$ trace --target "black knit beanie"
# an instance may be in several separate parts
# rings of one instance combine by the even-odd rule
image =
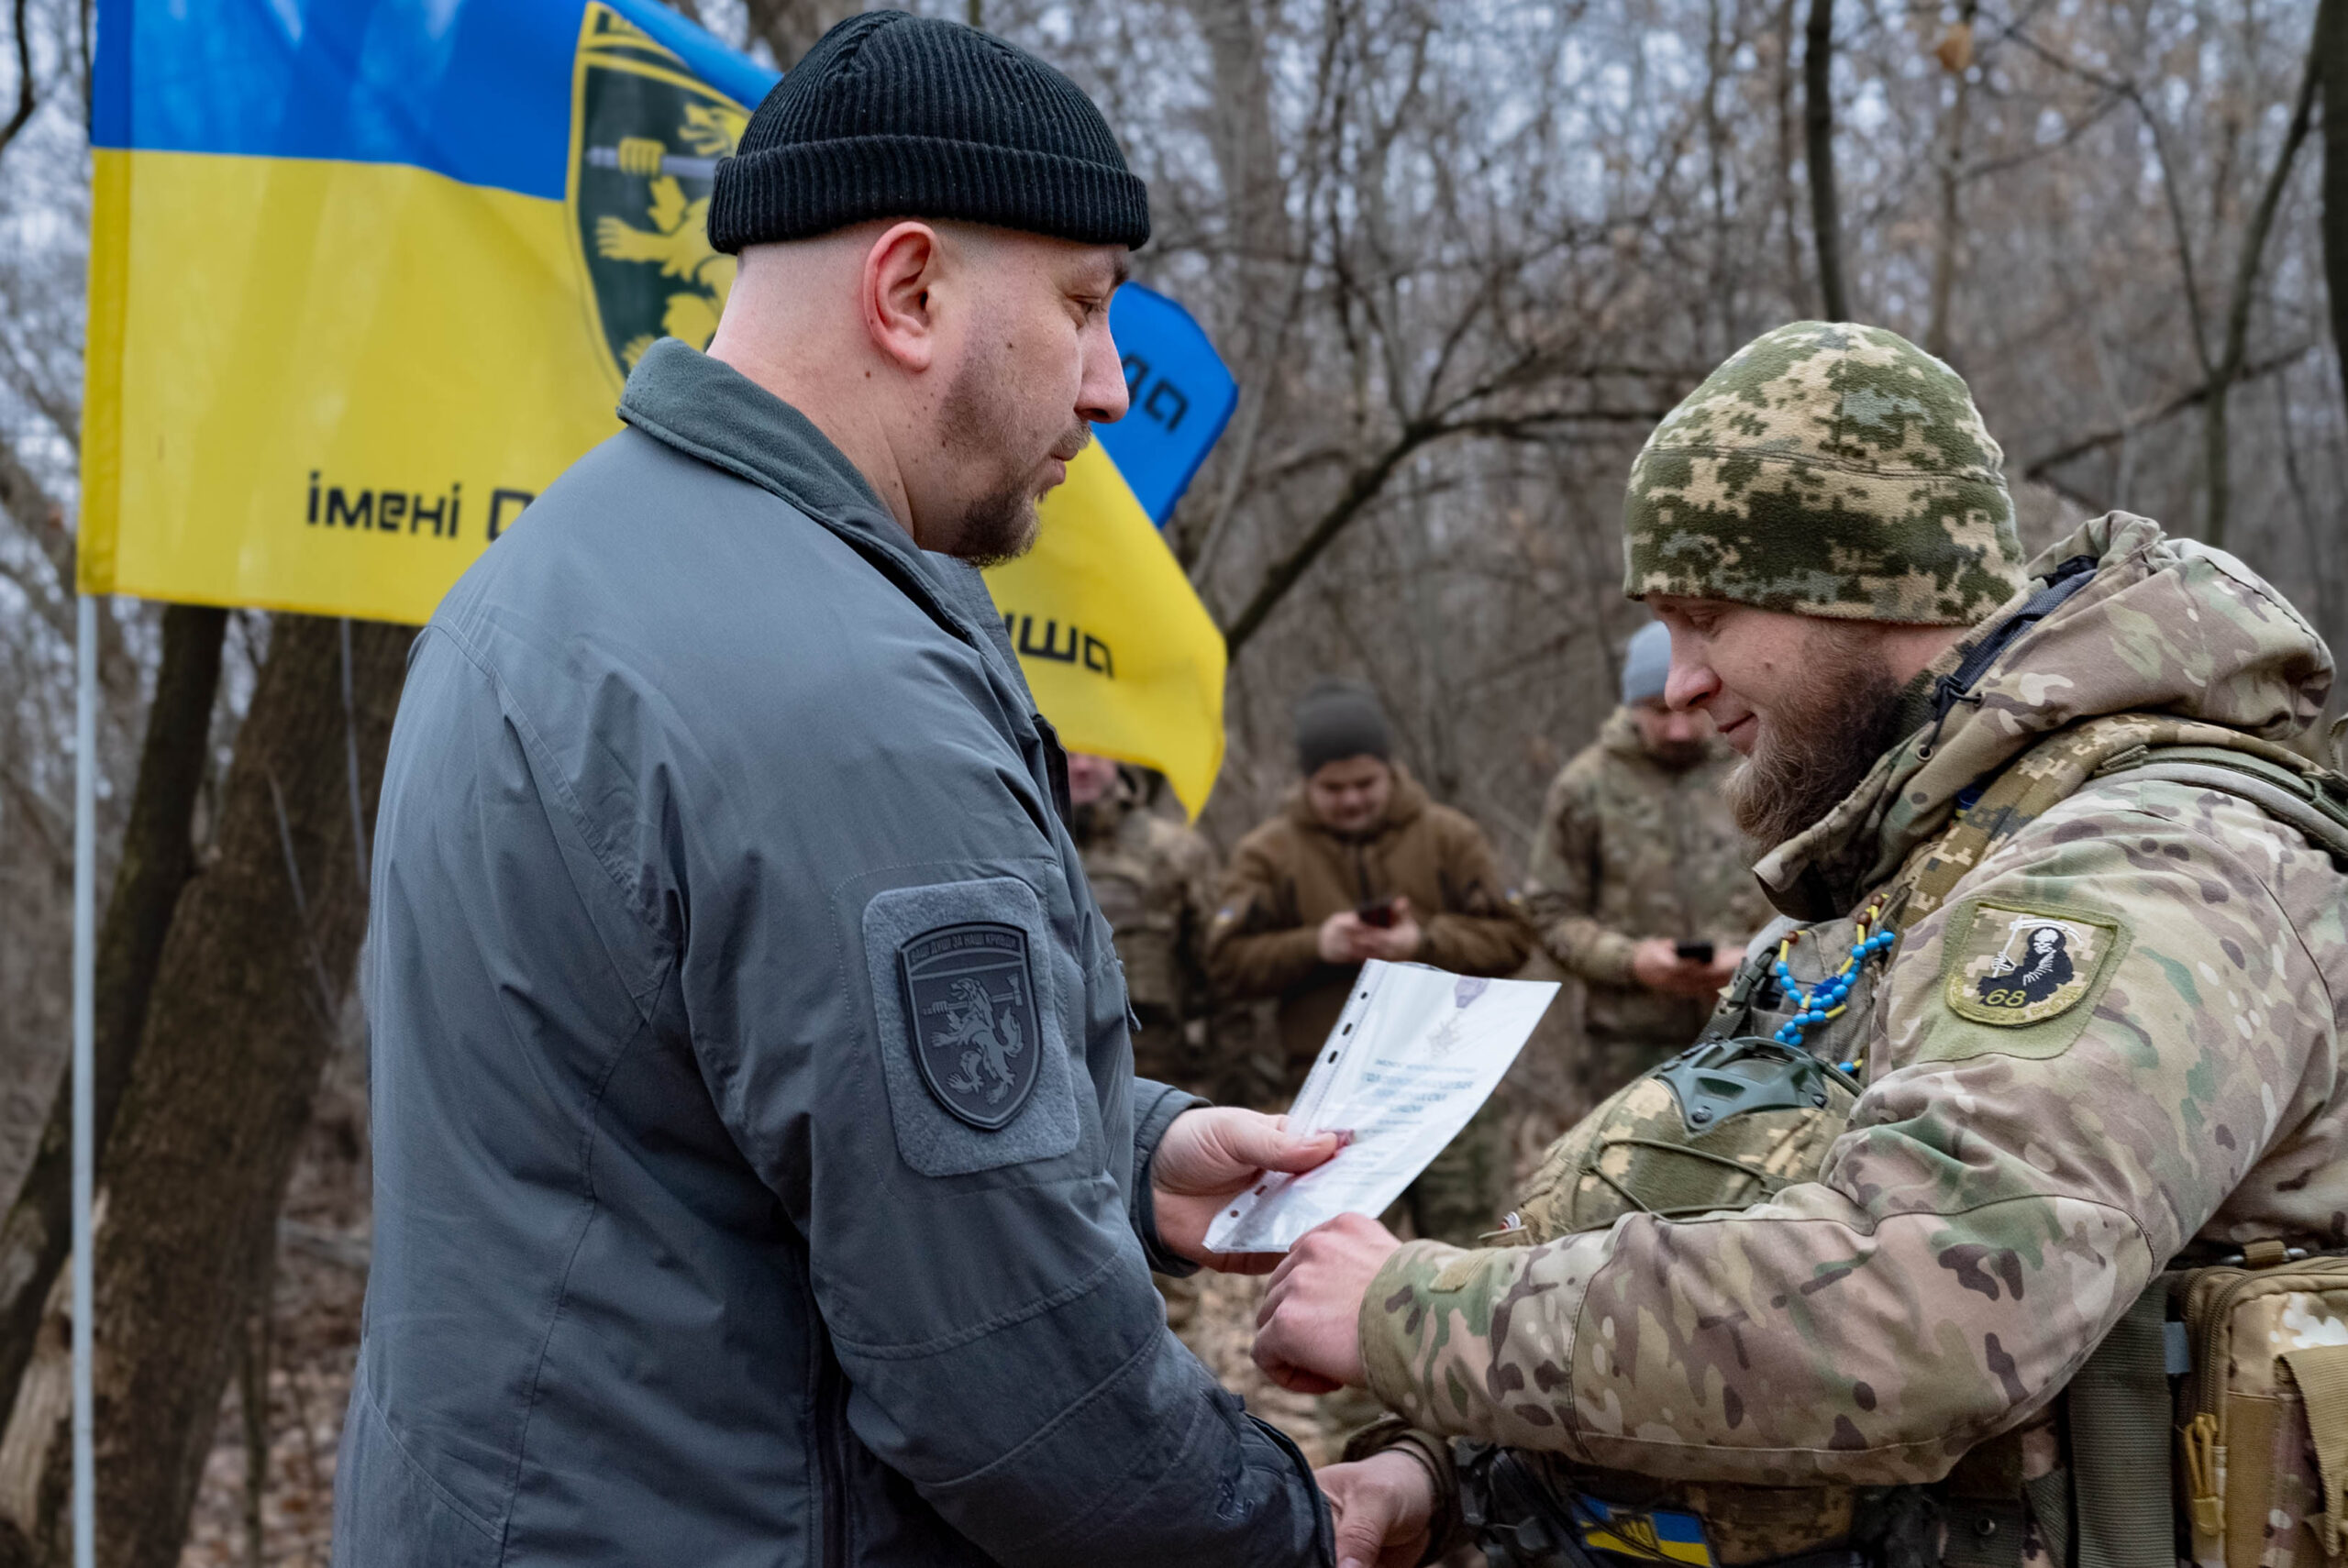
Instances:
[[[1390,756],[1390,743],[1387,722],[1376,695],[1367,686],[1332,678],[1319,680],[1297,701],[1293,713],[1301,768],[1308,778],[1328,763],[1364,755],[1384,759]]]
[[[1099,108],[1058,71],[1007,41],[955,22],[882,10],[855,17],[833,28],[767,95],[742,135],[736,155],[719,161],[709,212],[709,240],[715,250],[733,254],[748,245],[814,237],[870,218],[962,219],[1089,244],[1144,245],[1150,232],[1146,184],[1130,171]]]

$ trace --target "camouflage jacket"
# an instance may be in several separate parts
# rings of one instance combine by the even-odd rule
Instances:
[[[1585,1029],[1592,1038],[1684,1044],[1694,1038],[1711,1010],[1705,999],[1652,993],[1631,980],[1632,953],[1644,938],[1711,939],[1726,950],[1741,949],[1771,912],[1748,867],[1750,857],[1719,790],[1736,757],[1716,739],[1695,766],[1675,769],[1656,759],[1643,744],[1634,714],[1617,708],[1591,744],[1561,769],[1550,787],[1530,860],[1524,900],[1545,950],[1563,967],[1586,982]]]
[[[2338,1043],[2348,970],[2342,876],[2306,839],[2233,796],[2121,773],[2085,785],[1965,865],[1935,911],[1901,931],[1869,994],[1823,1028],[1823,1049],[1859,1060],[1866,1088],[1818,1176],[1744,1209],[1668,1221],[1646,1213],[1534,1246],[1468,1252],[1421,1241],[1397,1252],[1365,1297],[1362,1349],[1373,1390],[1419,1426],[1678,1483],[1794,1486],[1933,1481],[1975,1446],[2042,1413],[2159,1268],[2196,1242],[2220,1248],[2263,1237],[2310,1247],[2348,1247],[2348,1095]],[[2305,734],[2330,688],[2330,652],[2283,597],[2232,558],[2113,513],[2039,558],[2034,574],[2081,553],[2099,563],[2088,586],[2005,650],[1963,701],[1895,748],[1823,822],[1767,856],[1757,870],[1782,910],[1814,922],[1792,973],[1808,981],[1839,961],[1853,934],[1847,913],[1916,876],[1974,790],[2048,736],[2101,714],[2155,713],[2278,742]]]
[[[1217,868],[1213,850],[1198,833],[1145,809],[1122,780],[1108,799],[1076,810],[1071,828],[1089,883],[1110,926],[1139,1030],[1135,1038],[1135,1073],[1200,1092],[1212,1093],[1207,1028],[1210,1003],[1203,958],[1206,930],[1213,913]]]

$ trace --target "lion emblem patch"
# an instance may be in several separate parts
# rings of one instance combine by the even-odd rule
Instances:
[[[573,85],[570,210],[579,259],[588,279],[599,333],[622,381],[650,345],[665,335],[705,349],[736,277],[736,259],[714,251],[707,238],[707,213],[718,160],[732,153],[748,124],[749,111],[694,75],[683,61],[611,9],[593,2],[586,6]]]
[[[1039,1076],[1041,1033],[1030,969],[1026,933],[1016,926],[981,922],[940,928],[914,938],[898,951],[914,1058],[924,1082],[939,1103],[958,1119],[983,1131],[1002,1128],[1020,1112]]]
[[[1952,1011],[1975,1021],[2002,1027],[2020,1027],[2055,1018],[2074,1008],[2088,994],[2117,945],[2117,922],[2066,911],[2056,912],[1981,902],[1958,911],[1948,936],[1945,999]]]

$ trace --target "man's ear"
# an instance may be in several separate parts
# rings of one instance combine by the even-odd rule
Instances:
[[[865,253],[858,296],[865,328],[876,350],[908,371],[918,372],[928,370],[937,350],[936,316],[931,293],[946,266],[944,240],[929,224],[908,220],[888,227]]]

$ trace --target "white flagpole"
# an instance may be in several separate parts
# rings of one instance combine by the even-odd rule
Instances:
[[[94,1115],[94,805],[96,773],[97,600],[85,593],[78,597],[72,988],[72,1537],[76,1568],[95,1568],[95,1533],[92,1313],[94,1309],[93,1224]]]

